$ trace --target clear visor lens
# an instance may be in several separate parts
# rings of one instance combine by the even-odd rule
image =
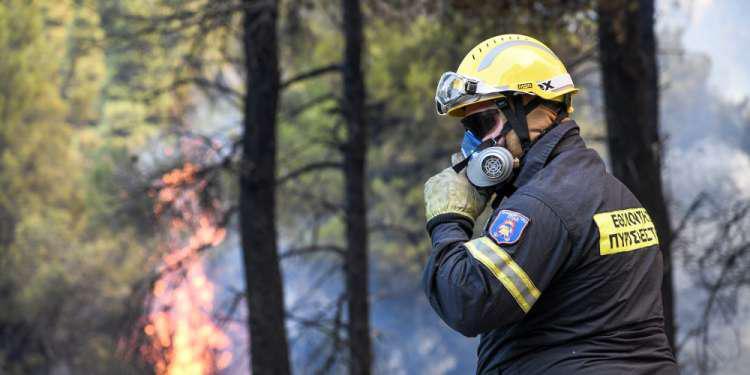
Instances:
[[[488,86],[482,83],[463,76],[454,72],[446,72],[441,77],[438,83],[435,97],[435,101],[438,114],[443,115],[452,109],[462,104],[478,100],[487,95],[500,92],[500,89]],[[474,89],[471,94],[466,91],[470,85]]]
[[[442,75],[437,87],[436,100],[443,105],[447,105],[465,95],[465,86],[467,81],[464,77],[452,72],[447,72]]]

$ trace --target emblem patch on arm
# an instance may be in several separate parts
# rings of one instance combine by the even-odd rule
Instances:
[[[520,213],[509,210],[501,210],[497,215],[490,226],[488,232],[489,236],[493,238],[498,245],[507,245],[515,243],[521,238],[524,230],[531,220]]]
[[[633,208],[629,209],[606,212],[595,214],[593,218],[600,232],[600,255],[607,255],[636,250],[658,244],[659,243],[655,227],[650,217],[644,208]]]

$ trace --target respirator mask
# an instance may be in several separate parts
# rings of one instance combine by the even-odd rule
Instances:
[[[461,121],[466,130],[461,146],[462,160],[454,165],[453,169],[458,173],[465,168],[468,180],[479,189],[488,190],[495,190],[510,180],[513,174],[514,158],[507,148],[497,145],[497,141],[508,133],[512,129],[507,123],[498,137],[484,141],[481,141],[493,128],[497,122],[497,118],[500,114],[499,109],[490,109],[464,117]]]

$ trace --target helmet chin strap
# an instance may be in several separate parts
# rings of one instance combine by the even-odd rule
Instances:
[[[496,105],[500,111],[504,114],[508,125],[501,132],[501,136],[505,136],[513,129],[520,140],[524,156],[533,144],[530,138],[530,134],[527,119],[527,115],[544,102],[540,97],[534,96],[527,104],[523,105],[523,97],[520,95],[510,95],[504,100],[496,101]],[[544,134],[562,121],[568,113],[564,103],[557,112],[556,116],[551,125],[541,133]],[[565,102],[567,104],[567,97]]]
[[[520,95],[512,95],[503,100],[496,101],[496,106],[504,115],[510,127],[503,128],[502,135],[504,136],[512,129],[520,139],[524,153],[530,148],[531,144],[527,120],[526,116],[543,102],[539,97],[535,96],[530,102],[525,105],[523,103],[523,97]]]

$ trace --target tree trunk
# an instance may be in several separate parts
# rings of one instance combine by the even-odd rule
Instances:
[[[282,281],[278,256],[275,220],[276,118],[279,89],[279,78],[276,27],[278,5],[276,0],[251,1],[244,0],[245,9],[243,16],[243,44],[247,71],[245,88],[243,149],[240,178],[240,222],[246,285],[252,374],[290,374],[285,324],[285,313]]]
[[[605,102],[609,149],[613,173],[632,191],[643,204],[655,221],[664,263],[662,294],[666,333],[670,343],[674,349],[674,312],[671,252],[670,247],[672,236],[668,211],[664,196],[661,177],[661,146],[658,127],[659,105],[658,73],[656,59],[656,42],[654,32],[654,0],[616,0],[598,2],[600,60]]]
[[[366,196],[365,179],[367,144],[367,132],[365,120],[365,91],[361,65],[361,60],[363,40],[362,35],[362,21],[359,0],[342,0],[345,44],[343,75],[344,96],[343,103],[343,112],[346,120],[348,137],[345,147],[344,164],[346,199],[346,229],[347,247],[345,268],[349,318],[348,331],[350,346],[350,360],[349,373],[359,375],[371,373],[372,353],[369,328],[368,275],[368,239],[366,215]]]

